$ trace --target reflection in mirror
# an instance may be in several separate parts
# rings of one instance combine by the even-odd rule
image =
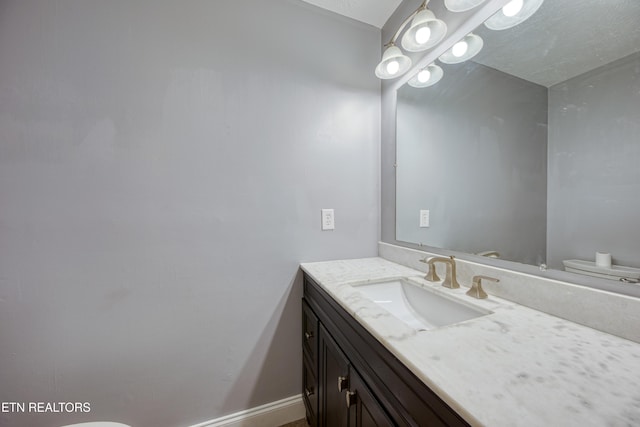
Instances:
[[[437,84],[419,89],[405,85],[397,91],[397,145],[396,240],[476,254],[490,254],[507,260],[564,269],[567,260],[582,261],[586,269],[570,269],[583,274],[619,280],[604,263],[595,264],[596,252],[611,254],[613,265],[633,267],[622,275],[633,279],[633,268],[640,268],[640,25],[640,2],[593,0],[581,2],[561,0],[545,2],[529,20],[513,28],[495,32],[483,25],[473,31],[484,40],[484,49],[470,61],[454,65],[440,64],[445,74]],[[424,210],[428,210],[428,228],[425,223]]]

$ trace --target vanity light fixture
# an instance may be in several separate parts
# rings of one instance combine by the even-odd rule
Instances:
[[[530,18],[541,6],[544,0],[512,0],[500,10],[487,20],[484,23],[486,27],[492,30],[504,30],[515,26]]]
[[[398,37],[411,21],[411,25],[404,35],[401,40],[401,45],[406,51],[413,52],[419,52],[430,48],[434,46],[442,40],[446,34],[447,28],[446,24],[441,20],[437,19],[434,15],[427,7],[429,0],[424,0],[420,7],[407,17],[398,29],[389,43],[386,44],[382,59],[375,69],[376,76],[381,79],[389,79],[401,76],[408,71],[411,66],[411,59],[402,53],[401,49],[396,44]]]
[[[443,76],[443,72],[442,68],[435,64],[431,64],[426,67],[422,69],[414,76],[408,81],[409,85],[415,88],[423,88],[431,86],[435,84],[440,81]]]
[[[454,12],[464,12],[473,9],[481,4],[486,0],[445,0],[444,2],[445,6],[449,11]]]
[[[421,52],[434,46],[442,40],[446,34],[447,27],[443,20],[436,19],[432,11],[426,8],[426,1],[417,13],[413,19],[411,25],[402,38],[402,47],[409,52]]]
[[[480,52],[483,46],[483,41],[481,37],[470,32],[467,36],[452,46],[452,47],[439,57],[440,61],[446,64],[455,64],[463,62],[470,59]]]
[[[389,79],[397,77],[407,72],[411,66],[411,60],[408,56],[404,55],[400,49],[392,42],[391,42],[385,50],[381,61],[377,66],[375,70],[376,76],[381,79]]]

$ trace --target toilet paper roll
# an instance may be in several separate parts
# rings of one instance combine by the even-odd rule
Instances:
[[[597,267],[611,268],[612,263],[611,262],[611,254],[607,253],[596,252],[596,258],[595,263]]]

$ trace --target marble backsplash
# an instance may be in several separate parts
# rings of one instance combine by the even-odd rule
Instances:
[[[493,295],[561,318],[640,343],[640,298],[622,295],[560,281],[545,278],[464,260],[456,259],[458,283],[462,286],[470,287],[473,275],[484,275],[500,279],[497,283],[483,281],[483,287],[489,296]],[[378,247],[378,255],[385,259],[421,271],[427,272],[427,264],[419,261],[423,258],[441,255],[379,242]],[[445,273],[445,264],[437,264],[436,270],[442,279]]]

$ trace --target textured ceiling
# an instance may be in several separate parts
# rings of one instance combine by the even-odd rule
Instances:
[[[491,31],[482,25],[476,32],[485,40],[484,48],[473,61],[541,85],[548,87],[634,53],[640,51],[640,0],[546,0],[538,11],[528,20],[513,28],[500,31]]]
[[[337,13],[362,22],[381,28],[396,9],[402,0],[301,0],[306,2]]]
[[[500,31],[489,30],[483,25],[475,31],[484,39],[484,49],[472,60],[479,63],[538,84],[548,87],[634,53],[640,51],[640,0],[546,0],[535,14],[525,22],[511,29]],[[381,28],[403,0],[301,0],[306,2],[365,23]]]

